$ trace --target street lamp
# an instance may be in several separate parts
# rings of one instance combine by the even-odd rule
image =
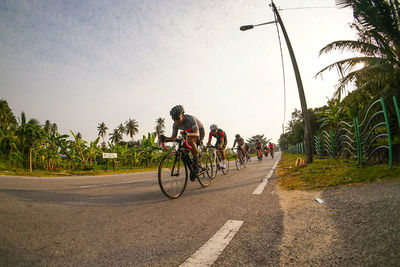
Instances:
[[[308,111],[302,82],[300,74],[295,56],[287,33],[280,16],[273,2],[271,0],[271,6],[276,16],[277,21],[273,21],[255,25],[249,25],[241,26],[239,30],[244,31],[255,28],[254,27],[278,22],[282,30],[288,48],[292,63],[297,83],[302,112],[303,118],[304,128],[305,150],[307,163],[311,163],[313,161],[311,141],[311,129],[309,115]]]

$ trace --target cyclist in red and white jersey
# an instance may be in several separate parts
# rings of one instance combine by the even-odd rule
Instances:
[[[222,159],[222,163],[221,167],[224,169],[225,169],[227,164],[226,159],[225,149],[227,145],[227,140],[226,133],[215,124],[213,124],[210,126],[210,130],[209,137],[207,144],[207,146],[208,148],[211,144],[212,137],[215,137],[217,140],[215,146],[220,150]]]
[[[268,145],[269,151],[270,153],[272,158],[274,158],[274,146],[270,141]]]

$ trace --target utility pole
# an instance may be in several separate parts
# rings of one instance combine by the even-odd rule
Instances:
[[[300,100],[303,118],[304,131],[305,147],[305,151],[307,163],[312,163],[313,159],[312,151],[311,134],[310,116],[308,111],[302,82],[300,74],[297,63],[290,41],[283,23],[276,7],[272,0],[270,6],[271,6],[277,18],[277,20],[282,30],[284,37],[286,41],[295,74]]]

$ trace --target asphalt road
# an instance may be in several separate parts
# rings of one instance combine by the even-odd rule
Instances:
[[[261,195],[252,194],[276,162],[276,156],[275,160],[264,160],[260,165],[254,157],[247,168],[239,170],[234,169],[231,162],[231,169],[227,175],[218,174],[209,188],[202,188],[198,182],[189,182],[185,192],[181,198],[174,200],[167,199],[161,192],[158,185],[156,172],[86,177],[52,177],[44,178],[0,176],[0,266],[175,266],[182,264],[204,245],[229,220],[243,221],[242,226],[212,266],[269,266],[279,265],[279,244],[283,231],[283,215],[280,208],[273,175]]]

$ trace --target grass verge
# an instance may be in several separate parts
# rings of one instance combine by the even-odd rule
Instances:
[[[299,156],[303,161],[306,156],[297,154],[283,153],[280,163],[278,165],[277,173],[279,178],[278,182],[283,188],[291,190],[299,189],[301,190],[322,189],[341,186],[346,184],[371,182],[394,178],[400,178],[400,166],[394,166],[391,168],[386,164],[367,166],[369,165],[359,166],[356,161],[339,159],[322,159],[314,158],[313,163],[302,167],[295,166],[295,161]]]
[[[51,171],[35,170],[31,173],[26,170],[0,170],[0,175],[20,176],[43,177],[55,177],[78,176],[91,176],[106,175],[121,174],[141,172],[149,171],[153,171],[158,169],[158,167],[149,167],[147,168],[121,169],[117,169],[112,172],[112,168],[107,170],[108,171],[102,170],[78,171]]]

